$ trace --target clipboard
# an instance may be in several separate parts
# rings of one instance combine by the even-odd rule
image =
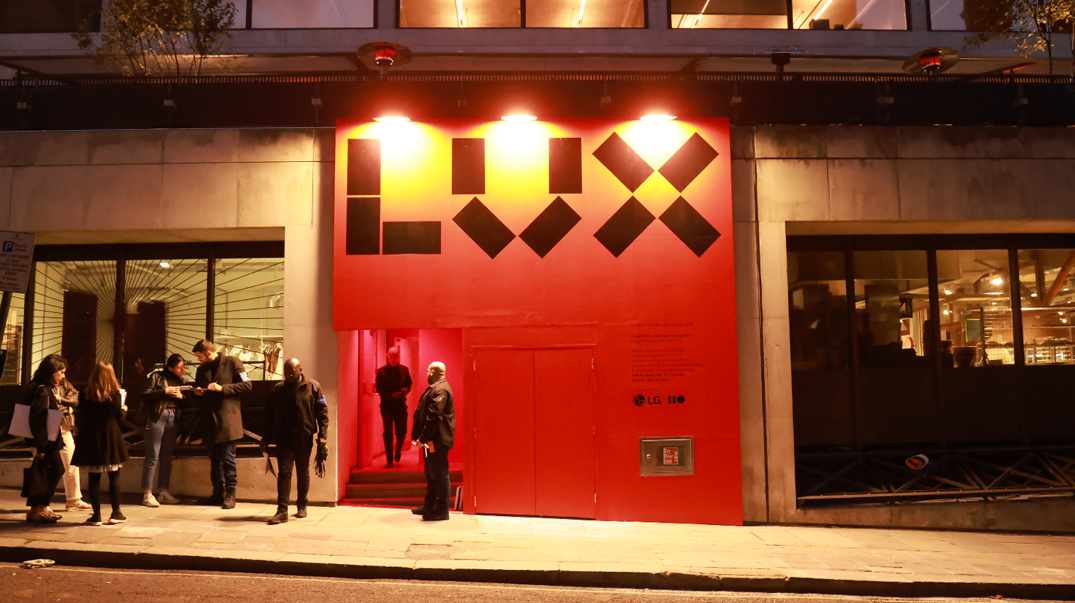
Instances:
[[[25,404],[15,404],[12,420],[8,432],[10,435],[23,437],[32,439],[34,437],[29,425],[29,418],[30,406]],[[48,409],[47,425],[48,439],[55,442],[59,434],[60,425],[63,417],[63,411],[55,409]]]

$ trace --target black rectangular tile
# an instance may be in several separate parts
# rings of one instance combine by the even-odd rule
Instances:
[[[582,161],[581,138],[549,138],[549,194],[582,194]]]
[[[384,243],[382,252],[386,255],[411,254],[441,254],[441,223],[437,221],[416,222],[384,222],[383,227]]]
[[[346,232],[346,255],[377,255],[380,251],[380,198],[348,198],[347,203]]]
[[[348,139],[347,168],[347,195],[380,195],[381,175],[381,141],[377,139]]]
[[[453,138],[452,145],[452,194],[485,194],[485,140],[481,138]]]

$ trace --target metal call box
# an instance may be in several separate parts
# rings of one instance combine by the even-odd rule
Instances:
[[[640,476],[687,475],[694,475],[693,436],[671,438],[640,438]]]

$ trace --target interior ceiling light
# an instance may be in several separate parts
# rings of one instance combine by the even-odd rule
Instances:
[[[668,121],[675,120],[677,117],[673,115],[663,114],[649,114],[641,117],[640,119],[644,121]]]
[[[952,291],[948,289],[945,289],[944,292],[947,295],[951,295],[952,293]]]
[[[697,28],[705,13],[711,0],[706,0],[701,10],[693,22],[690,28]]]
[[[832,3],[832,0],[828,0],[816,14],[813,18],[815,20],[819,20]]]
[[[467,27],[467,13],[463,6],[462,0],[456,0],[455,3],[456,7],[457,21],[457,26],[461,28]]]
[[[169,262],[165,261],[161,261],[159,265],[163,268],[167,268],[166,269],[171,267],[171,265]]]
[[[584,13],[586,5],[586,0],[581,0],[581,3],[577,13],[578,17],[575,26],[577,27],[581,27],[583,23],[584,17]]]
[[[534,121],[537,119],[535,116],[524,114],[512,114],[508,115],[502,116],[502,120],[507,121]]]
[[[393,123],[404,122],[409,122],[411,121],[409,117],[401,116],[382,116],[378,117],[374,117],[374,121],[379,122]]]
[[[994,278],[991,281],[993,285],[1000,285],[1004,282],[1003,281],[1002,277],[998,276]]]

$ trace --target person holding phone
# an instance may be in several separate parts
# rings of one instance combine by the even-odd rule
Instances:
[[[127,409],[125,402],[126,392],[121,389],[112,365],[108,363],[98,362],[90,374],[87,386],[80,396],[78,413],[82,419],[82,426],[76,437],[76,449],[72,459],[74,465],[87,468],[89,472],[89,493],[93,514],[85,523],[97,526],[102,525],[101,506],[101,481],[103,472],[109,475],[109,498],[112,510],[108,523],[117,524],[127,521],[120,508],[120,470],[129,457],[119,422],[126,415]]]
[[[204,441],[207,445],[211,464],[210,476],[212,484],[212,495],[205,502],[214,506],[219,505],[224,509],[233,509],[236,503],[235,495],[237,486],[236,443],[244,436],[241,412],[241,395],[252,390],[252,383],[240,358],[217,353],[215,345],[207,339],[197,341],[192,350],[200,364],[196,372],[196,389],[195,394],[203,398],[202,421],[205,428]]]
[[[179,500],[170,494],[169,489],[173,450],[177,440],[179,425],[177,404],[183,400],[185,361],[180,354],[172,354],[167,360],[165,369],[151,373],[143,398],[145,421],[145,459],[142,472],[143,506],[158,508],[160,504],[179,504]],[[155,498],[152,489],[156,477],[160,494]]]

